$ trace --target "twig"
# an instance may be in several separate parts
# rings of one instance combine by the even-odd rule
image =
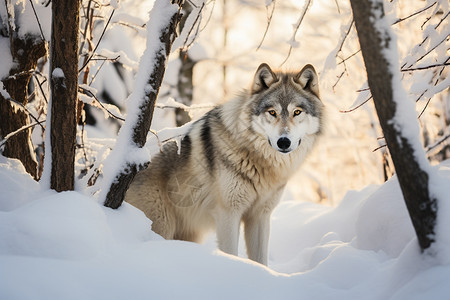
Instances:
[[[104,106],[102,102],[100,102],[98,98],[90,91],[89,90],[79,86],[79,91],[86,95],[95,99],[99,104],[102,108],[103,109],[109,114],[116,119],[123,121],[125,121],[125,119],[116,115],[110,111]]]
[[[362,102],[362,103],[351,109],[347,110],[344,111],[340,110],[340,113],[349,113],[354,111],[359,108],[365,104],[374,97],[372,96],[369,97],[369,98]]]
[[[31,5],[35,16],[38,24],[42,39],[44,41],[46,40],[44,35],[43,32],[40,22],[39,17],[38,18],[37,13],[34,6],[33,0],[29,0],[29,1]]]
[[[200,23],[199,20],[201,17],[202,11],[205,5],[205,3],[203,2],[194,21],[194,22],[190,28],[185,40],[183,44],[183,50],[181,51],[186,51],[186,49],[190,48],[190,47],[197,37],[199,32]],[[190,44],[186,44],[188,43],[189,36],[190,37],[193,30],[196,25],[197,25],[197,28],[193,38],[192,39],[189,43]]]
[[[207,26],[209,24],[212,17],[212,14],[214,10],[215,6],[215,5],[217,1],[213,0],[212,3],[213,1],[213,7],[211,8],[211,12],[208,17],[207,21],[206,21],[204,26],[200,29],[200,32],[204,32],[203,31]]]
[[[276,4],[276,1],[274,0],[270,3],[272,4],[273,2],[273,6],[272,9],[269,16],[269,14],[268,13],[267,20],[267,25],[265,31],[261,40],[257,48],[256,47],[256,51],[258,51],[262,45],[264,41],[268,31],[271,24],[272,19],[274,12]],[[266,8],[267,14],[269,9],[270,4],[266,6]]]
[[[425,111],[428,105],[432,98],[432,95],[428,100],[426,104],[419,115],[418,118],[420,118]],[[438,75],[436,80],[434,84],[435,87],[439,81],[439,79],[441,76],[445,67],[446,66],[444,65]],[[429,88],[425,89],[416,101],[416,102],[420,100],[420,98],[429,90],[427,89]],[[444,63],[445,64],[450,60],[450,57],[448,57]]]
[[[343,63],[359,53],[360,52],[362,51],[360,49],[358,50],[346,58],[344,60],[343,58],[341,62],[337,63],[337,65],[339,65]]]
[[[336,57],[338,53],[342,51],[343,46],[345,42],[345,41],[349,35],[351,31],[352,27],[353,28],[354,21],[352,18],[352,21],[349,26],[341,42],[337,52],[336,53]]]
[[[421,112],[418,116],[418,118],[421,118],[422,114],[424,113],[430,102],[432,98],[431,96],[427,101],[424,107]]]
[[[38,123],[38,124],[34,124],[37,125],[39,124],[43,130],[44,130],[44,127],[39,123],[40,121],[30,112],[26,106],[19,102],[11,98],[5,99],[15,104],[20,106],[24,111],[26,111],[29,116]]]
[[[423,12],[434,6],[436,3],[437,5],[437,1],[428,6],[410,15],[406,17],[397,19],[392,25],[398,24],[399,23],[410,18]]]
[[[292,37],[292,41],[289,48],[288,54],[284,61],[282,62],[280,66],[283,66],[284,64],[289,58],[291,54],[293,47],[292,43],[296,42],[295,41],[295,37],[304,18],[308,10],[311,3],[311,0],[307,0],[304,5],[304,7],[301,15],[294,28],[294,31]]]
[[[420,70],[428,69],[438,67],[444,66],[443,67],[450,65],[450,63],[446,62],[439,64],[435,64],[426,66],[413,68],[402,69],[399,71],[404,72]]]
[[[2,81],[7,80],[15,80],[16,78],[17,77],[25,75],[28,75],[34,73],[34,70],[33,69],[29,69],[31,70],[22,71],[9,76],[1,80],[4,80]]]
[[[93,82],[100,71],[106,62],[108,60],[104,60],[96,71],[94,75],[93,75],[89,84],[90,85],[92,85]]]
[[[94,55],[103,37],[110,22],[114,14],[115,10],[114,8],[105,26],[97,43],[95,47],[92,52],[91,56],[90,56],[79,70],[80,73],[88,64]]]
[[[364,88],[356,90],[356,92],[360,93],[361,92],[368,91],[371,89],[368,87],[366,88]]]
[[[375,152],[387,146],[385,143],[384,145],[382,145],[378,147],[371,151],[374,152]]]
[[[106,61],[117,62],[117,61],[120,57],[120,55],[116,55],[118,56],[114,58],[109,58],[105,56],[101,55],[97,55],[101,58],[91,58],[91,61]]]
[[[427,147],[425,150],[427,153],[431,151],[435,148],[441,144],[449,138],[450,138],[450,134],[449,134],[445,136],[444,136],[439,140],[432,145]]]
[[[17,130],[6,135],[2,141],[0,141],[0,148],[3,147],[3,146],[8,140],[9,139],[15,135],[29,128],[33,127],[37,125],[40,125],[42,128],[42,123],[43,123],[47,120],[43,120],[35,123],[29,124],[22,127]]]
[[[47,79],[44,75],[44,81],[42,82],[40,82],[36,75],[42,75],[36,72],[33,75],[35,78],[37,82],[42,95],[43,95],[45,101],[48,105],[48,101],[45,95],[44,91],[42,87],[42,84],[46,82],[47,80]]]
[[[426,56],[432,52],[434,50],[440,45],[448,39],[448,36],[445,36],[443,40],[442,40],[433,47],[430,49],[423,55],[418,59],[417,59],[415,63],[419,62],[421,60]]]
[[[212,104],[210,105],[200,105],[190,106],[182,105],[184,106],[168,105],[156,103],[155,106],[156,107],[160,109],[181,109],[185,111],[188,111],[198,109],[208,109],[216,107],[217,106]]]
[[[332,88],[334,92],[335,88],[343,76],[346,72],[346,68],[338,77],[337,81],[336,81],[332,87]]]
[[[335,3],[337,8],[338,14],[342,13],[340,12],[340,8],[337,0],[335,0]]]

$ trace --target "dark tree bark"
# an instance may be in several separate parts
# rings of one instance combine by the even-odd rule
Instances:
[[[78,42],[79,20],[79,0],[54,0],[52,3],[52,22],[51,55],[51,130],[46,134],[50,134],[51,148],[51,176],[50,187],[57,191],[74,190],[74,171],[75,149],[76,143],[76,115],[78,80]]]
[[[180,54],[181,65],[178,79],[177,88],[180,102],[188,106],[192,105],[193,93],[193,71],[196,61],[192,60],[189,55],[188,51],[181,51]],[[180,108],[175,109],[176,119],[176,124],[178,127],[188,123],[191,119],[188,112]]]
[[[132,143],[137,147],[141,148],[145,145],[148,132],[149,132],[155,104],[164,75],[171,47],[176,37],[176,30],[181,18],[181,13],[180,11],[183,0],[172,1],[172,4],[177,4],[179,9],[168,19],[166,20],[166,24],[160,34],[158,39],[154,42],[159,44],[154,53],[154,67],[148,79],[145,87],[143,87],[145,91],[141,106],[139,108],[139,115],[136,123],[132,125]],[[122,204],[126,192],[130,184],[139,170],[145,167],[134,163],[126,163],[126,167],[118,173],[108,189],[104,205],[116,209]]]
[[[14,101],[24,106],[28,103],[28,85],[34,69],[35,69],[39,58],[46,55],[47,51],[46,42],[39,36],[31,35],[19,36],[19,24],[16,24],[15,29],[9,23],[8,30],[11,54],[16,66],[9,72],[9,77],[2,79],[3,84],[10,97],[4,97],[0,94],[0,132],[0,136],[4,136],[21,128],[31,123],[27,112],[23,110],[17,110],[12,106],[11,101]],[[19,159],[25,167],[26,171],[36,179],[38,179],[36,156],[35,155],[31,140],[31,128],[24,130],[8,139],[2,154],[7,157]]]
[[[393,161],[403,195],[422,250],[427,249],[434,240],[434,228],[436,220],[437,206],[436,200],[430,196],[428,181],[428,175],[420,166],[414,154],[414,150],[410,142],[399,129],[395,127],[393,120],[397,109],[393,94],[392,79],[393,75],[389,67],[389,60],[383,52],[383,48],[388,48],[391,42],[389,32],[376,27],[374,23],[383,19],[385,15],[382,0],[350,0],[362,53],[366,68],[369,86],[371,91],[382,130]]]
[[[177,87],[179,98],[178,100],[182,103],[188,106],[192,105],[193,93],[193,71],[196,61],[192,60],[187,50],[185,49],[181,49],[179,58],[181,65],[178,78]],[[183,125],[191,120],[189,113],[182,109],[179,108],[175,109],[176,120],[176,124],[178,127]],[[191,30],[188,28],[184,28],[186,20],[193,10],[192,5],[188,2],[183,3],[183,16],[179,24],[180,32],[183,30]]]

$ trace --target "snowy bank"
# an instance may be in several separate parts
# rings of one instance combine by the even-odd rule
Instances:
[[[382,186],[370,186],[363,190],[349,192],[336,208],[286,198],[273,213],[269,252],[269,269],[245,258],[245,248],[241,240],[240,247],[241,259],[216,250],[214,235],[203,245],[179,241],[165,241],[150,230],[150,222],[143,213],[126,203],[117,210],[102,207],[95,199],[80,192],[56,193],[42,188],[28,176],[18,162],[0,156],[0,187],[2,191],[0,198],[0,299],[254,299],[444,299],[450,292],[450,287],[447,283],[450,273],[450,265],[421,254],[395,177]],[[450,180],[450,161],[440,165],[439,174]],[[441,236],[450,237],[450,229],[442,221],[437,226]],[[450,211],[440,211],[439,217],[446,219],[450,217]],[[442,242],[440,249],[449,252],[448,245]],[[450,187],[442,186],[448,193]]]

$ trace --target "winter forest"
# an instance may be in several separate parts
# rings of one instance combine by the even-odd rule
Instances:
[[[443,0],[73,0],[5,0],[0,3],[0,299],[422,299],[445,299],[450,293],[450,137],[450,49],[449,2]],[[151,230],[151,221],[138,209],[123,200],[129,184],[140,170],[145,169],[166,143],[174,140],[178,146],[195,121],[215,106],[228,101],[250,87],[259,64],[266,63],[274,69],[296,71],[311,63],[319,75],[320,97],[325,109],[325,125],[318,143],[286,185],[281,201],[272,213],[267,267],[248,259],[241,231],[238,257],[220,251],[213,231],[202,244],[164,239]]]

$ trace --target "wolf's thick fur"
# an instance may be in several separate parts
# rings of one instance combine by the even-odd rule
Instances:
[[[127,192],[126,201],[143,210],[152,221],[152,230],[167,239],[177,239],[199,242],[204,234],[215,226],[220,250],[237,255],[240,224],[244,222],[244,227],[248,258],[267,265],[270,215],[279,200],[284,187],[290,177],[298,168],[313,145],[321,131],[323,106],[319,98],[318,81],[314,68],[309,64],[299,72],[289,73],[273,72],[268,65],[262,64],[257,70],[252,87],[237,98],[213,109],[193,124],[191,129],[182,141],[180,155],[174,142],[166,144],[160,154],[154,157],[148,168],[138,174]]]

